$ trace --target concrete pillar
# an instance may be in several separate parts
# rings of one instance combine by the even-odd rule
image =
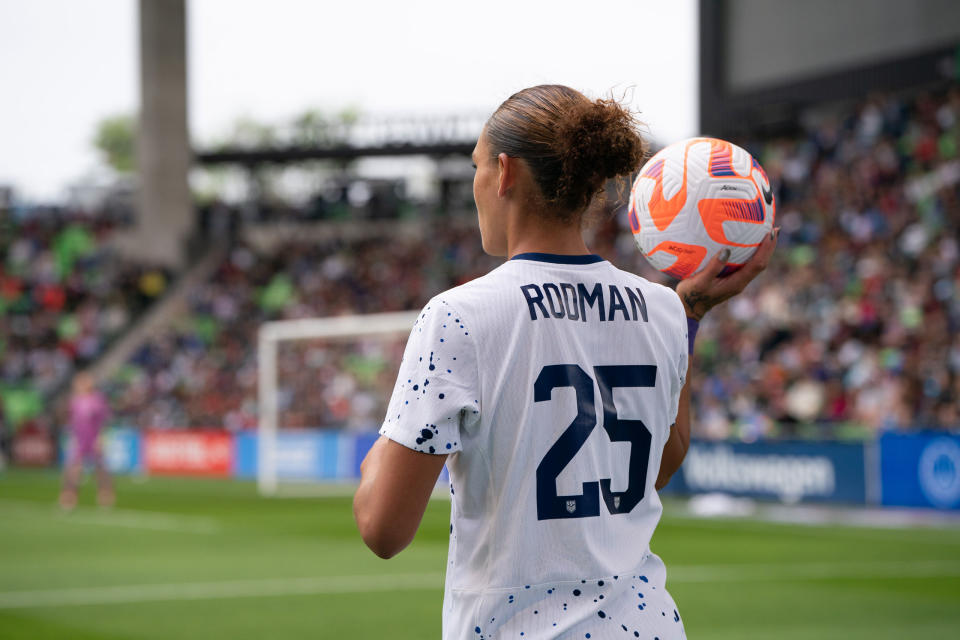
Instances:
[[[128,251],[133,252],[140,258],[171,266],[182,266],[186,257],[186,241],[193,230],[194,214],[188,183],[188,173],[191,161],[187,116],[187,76],[186,21],[185,0],[139,0],[140,56],[140,103],[137,154],[139,187],[138,192],[137,229],[123,243]]]

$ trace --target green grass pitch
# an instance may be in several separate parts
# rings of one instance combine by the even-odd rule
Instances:
[[[79,509],[64,515],[54,506],[59,478],[51,472],[6,471],[0,474],[0,638],[94,640],[192,638],[216,639],[277,638],[425,639],[438,637],[450,503],[432,500],[419,534],[412,546],[391,561],[380,561],[364,548],[353,526],[349,497],[260,499],[251,483],[197,479],[118,479],[118,508],[103,512],[92,505],[93,486],[84,485]],[[685,517],[669,509],[654,538],[653,548],[667,563],[669,589],[677,601],[691,640],[957,638],[960,627],[960,529],[877,529],[776,524],[747,520],[698,520]]]

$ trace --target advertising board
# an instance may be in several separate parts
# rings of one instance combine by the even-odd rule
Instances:
[[[308,430],[291,430],[278,432],[274,453],[278,479],[292,481],[334,481],[354,478],[354,451],[359,435],[334,431]],[[238,433],[235,440],[234,475],[243,478],[251,478],[257,475],[259,455],[258,434],[250,432]]]
[[[101,443],[104,459],[108,470],[112,473],[133,473],[141,471],[141,439],[139,430],[127,428],[117,428],[108,430],[103,434]]]
[[[233,468],[233,437],[229,432],[221,431],[181,430],[148,430],[143,433],[142,450],[144,469],[151,474],[229,476]]]
[[[776,499],[785,503],[795,503],[801,501],[821,501],[851,503],[866,503],[865,456],[863,444],[827,442],[772,442],[736,443],[693,441],[681,469],[670,480],[669,491],[679,493],[707,493],[718,492],[740,496]]]
[[[12,443],[12,455],[13,463],[18,466],[39,467],[51,466],[55,462],[57,455],[57,449],[52,436],[47,430],[32,426],[22,427],[14,436]]]
[[[940,509],[960,509],[960,435],[947,433],[926,432],[913,434],[895,433],[884,434],[880,439],[881,503],[886,506],[929,507]]]

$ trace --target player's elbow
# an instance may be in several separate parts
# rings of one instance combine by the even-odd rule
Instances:
[[[366,544],[375,555],[380,558],[386,560],[390,559],[396,555],[405,548],[405,545],[397,545],[388,540],[376,539],[365,539]]]
[[[391,522],[389,518],[374,513],[355,502],[354,507],[354,515],[357,526],[362,539],[366,545],[374,554],[383,559],[390,559],[408,546],[412,539],[412,534],[407,534],[395,521]]]
[[[389,559],[395,556],[408,546],[411,540],[400,532],[393,528],[375,523],[362,523],[358,521],[361,537],[368,548],[378,557],[384,559]]]
[[[659,491],[666,487],[672,477],[672,473],[665,473],[661,472],[655,482],[655,490]]]

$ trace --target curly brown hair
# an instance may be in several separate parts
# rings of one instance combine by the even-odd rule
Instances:
[[[608,179],[632,174],[638,169],[647,152],[647,144],[637,130],[639,124],[631,112],[613,99],[600,99],[592,101],[578,91],[564,85],[540,85],[525,89],[511,96],[499,106],[486,123],[485,130],[494,158],[501,153],[525,160],[541,193],[544,203],[562,222],[569,223],[579,219],[600,193]]]

